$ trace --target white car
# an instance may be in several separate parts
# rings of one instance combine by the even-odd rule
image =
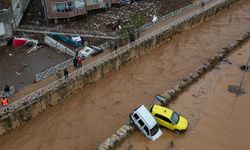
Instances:
[[[130,122],[134,124],[143,134],[151,140],[154,141],[162,135],[162,131],[160,130],[159,126],[154,118],[143,104],[139,108],[135,109],[135,111],[129,116],[130,118]]]
[[[78,56],[79,56],[83,58],[90,57],[92,53],[93,54],[95,51],[95,50],[87,46],[86,45],[83,49],[78,52]]]

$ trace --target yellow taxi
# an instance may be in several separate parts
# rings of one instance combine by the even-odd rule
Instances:
[[[175,133],[179,134],[181,132],[186,130],[188,126],[188,122],[184,117],[180,115],[176,112],[172,110],[162,106],[155,104],[150,108],[150,112],[154,117],[159,125],[163,126],[171,130],[175,131]]]

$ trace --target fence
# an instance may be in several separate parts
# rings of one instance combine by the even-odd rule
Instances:
[[[135,31],[137,32],[141,32],[157,24],[170,18],[184,12],[188,10],[190,10],[201,5],[201,1],[198,1],[196,2],[181,8],[168,14],[163,16],[159,18],[158,19],[156,22],[150,22],[144,25],[137,30]]]
[[[229,1],[227,0],[219,0],[215,2],[205,6],[198,10],[181,18],[177,19],[156,31],[152,32],[141,38],[137,39],[137,40],[118,49],[118,50],[104,56],[96,60],[96,61],[84,66],[80,69],[73,72],[69,74],[68,78],[64,78],[64,77],[32,93],[18,100],[4,108],[3,107],[0,111],[0,115],[2,119],[5,116],[9,113],[27,106],[32,104],[38,100],[36,99],[43,95],[50,91],[56,90],[57,88],[65,83],[76,79],[77,77],[82,75],[93,69],[101,64],[102,64],[118,56],[123,53],[127,52],[128,51],[133,47],[140,45],[141,43],[150,39],[153,37],[155,37],[161,33],[175,27],[179,24],[183,22],[187,21],[201,13],[206,11],[216,6],[221,3]]]
[[[59,71],[64,69],[72,65],[73,63],[73,58],[70,59],[65,61],[57,65],[42,72],[35,75],[36,81],[39,81],[48,77],[49,76],[50,76],[58,72]],[[110,43],[108,42],[104,42],[106,43],[101,44],[99,47],[103,49],[107,49],[110,45]]]
[[[59,71],[64,69],[72,65],[73,63],[73,58],[70,59],[61,63],[57,65],[42,72],[35,75],[36,81],[39,81],[45,78],[47,78],[47,77],[52,75]]]

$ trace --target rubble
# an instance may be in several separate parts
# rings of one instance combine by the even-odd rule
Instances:
[[[59,24],[54,24],[52,20],[47,24],[45,19],[44,10],[40,0],[33,0],[30,4],[25,16],[22,21],[22,25],[29,25],[56,28],[64,30],[64,29],[79,30],[100,31],[108,33],[111,32],[117,32],[119,29],[119,25],[129,22],[129,13],[138,13],[147,17],[147,22],[151,22],[154,16],[160,17],[170,12],[189,4],[192,3],[192,0],[145,0],[139,1],[129,5],[119,6],[114,6],[110,9],[108,11],[100,10],[95,11],[91,12],[86,16],[81,16],[73,18],[70,18],[70,22],[66,21],[67,19],[59,21]]]

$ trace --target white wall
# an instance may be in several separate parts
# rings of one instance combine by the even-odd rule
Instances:
[[[6,34],[3,22],[0,22],[0,36],[5,35]]]

